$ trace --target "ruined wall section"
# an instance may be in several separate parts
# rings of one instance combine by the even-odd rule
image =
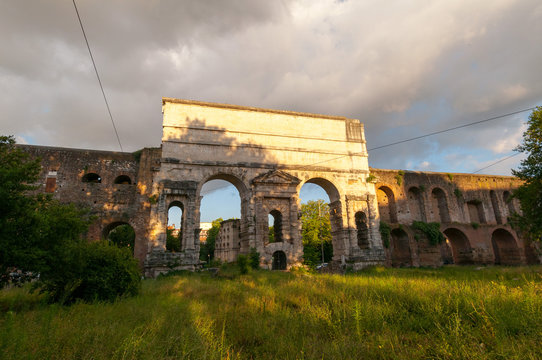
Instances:
[[[87,236],[89,240],[99,240],[116,226],[122,224],[130,224],[136,233],[134,255],[142,262],[147,251],[147,230],[149,205],[147,192],[152,186],[152,174],[146,162],[152,162],[157,153],[157,149],[144,149],[136,156],[131,153],[76,149],[27,145],[18,145],[32,156],[41,159],[41,170],[38,182],[38,191],[52,194],[54,198],[64,203],[76,203],[88,208],[97,219],[90,227]],[[145,166],[140,169],[139,160],[143,160]]]
[[[508,223],[508,217],[515,211],[520,211],[518,200],[511,198],[512,191],[523,183],[515,177],[469,174],[420,172],[395,170],[371,169],[375,185],[380,213],[380,221],[390,224],[392,231],[386,250],[388,264],[395,266],[439,266],[446,263],[475,264],[492,264],[497,263],[513,265],[529,262],[539,262],[540,256],[536,254],[535,246],[521,237]],[[446,242],[438,245],[430,244],[424,233],[411,227],[413,221],[440,223],[440,229],[447,238]]]

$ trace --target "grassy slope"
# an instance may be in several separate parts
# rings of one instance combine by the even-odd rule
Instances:
[[[542,267],[518,268],[484,268],[480,270],[462,267],[440,269],[376,269],[356,275],[338,276],[260,271],[247,275],[212,278],[207,274],[196,274],[144,281],[142,295],[110,304],[79,304],[69,307],[44,305],[38,296],[27,294],[22,288],[0,291],[0,358],[109,359],[176,359],[180,358],[207,359],[232,358],[278,359],[317,358],[424,359],[428,358],[461,359],[513,358],[542,359]]]

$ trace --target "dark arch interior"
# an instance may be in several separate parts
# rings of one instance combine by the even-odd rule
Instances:
[[[423,210],[423,206],[421,194],[420,190],[416,187],[411,187],[408,191],[408,202],[410,213],[410,217],[414,220],[420,221],[424,221]]]
[[[282,214],[281,212],[277,210],[272,210],[269,215],[272,216],[273,220],[273,238],[274,242],[281,242],[283,241],[282,230]]]
[[[403,230],[399,228],[391,230],[392,256],[392,266],[396,267],[411,266],[412,264],[410,245],[409,237],[407,233]]]
[[[272,256],[272,270],[286,270],[287,266],[287,262],[285,253],[282,251],[275,251]]]
[[[436,221],[444,223],[449,223],[450,219],[447,202],[446,196],[443,190],[439,188],[434,188],[432,192],[432,196],[434,201],[433,204],[433,211],[435,215]]]
[[[128,184],[128,185],[132,183],[130,177],[126,175],[121,175],[117,177],[116,177],[114,181],[114,184]]]
[[[395,198],[392,190],[385,186],[381,186],[377,191],[377,197],[380,215],[382,221],[386,222],[397,223],[397,216],[395,202]]]
[[[498,229],[493,232],[492,237],[492,244],[495,257],[495,264],[504,265],[517,265],[521,263],[521,258],[518,246],[517,245],[515,239],[511,233],[504,229]]]
[[[367,221],[367,217],[365,213],[361,211],[355,213],[355,220],[357,232],[357,240],[358,246],[362,249],[367,249],[370,247]]]
[[[453,263],[458,264],[471,264],[473,263],[471,246],[467,236],[461,231],[457,229],[453,228],[449,228],[443,232],[447,239],[447,243],[451,247]]]
[[[113,222],[105,227],[102,232],[102,237],[110,241],[120,247],[125,247],[130,248],[133,254],[135,243],[135,232],[132,226],[125,222]]]
[[[497,224],[502,224],[504,223],[501,209],[498,202],[497,196],[494,190],[490,190],[490,197],[493,209],[494,214]]]
[[[101,183],[101,178],[98,174],[94,173],[88,173],[84,175],[82,179],[82,182],[89,183]]]

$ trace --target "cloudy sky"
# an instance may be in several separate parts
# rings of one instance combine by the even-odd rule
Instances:
[[[159,145],[161,133],[161,97],[170,97],[353,117],[364,123],[369,148],[542,104],[542,4],[539,0],[439,1],[230,0],[165,1],[155,0],[78,0],[77,4],[125,151]],[[119,150],[71,0],[0,0],[0,133],[16,135],[18,141],[32,144],[112,150]],[[472,172],[510,155],[520,140],[528,112],[422,140],[370,152],[369,162],[372,167],[453,172]],[[483,171],[492,174],[508,174],[521,158],[517,156]]]

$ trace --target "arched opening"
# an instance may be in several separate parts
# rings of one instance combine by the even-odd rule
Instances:
[[[282,225],[282,213],[277,210],[272,210],[268,216],[269,222],[269,243],[276,242],[283,242]]]
[[[131,179],[129,176],[125,175],[119,175],[121,176],[117,176],[114,181],[114,184],[119,184],[128,185],[132,184]]]
[[[443,190],[439,188],[434,188],[432,192],[432,207],[433,217],[436,222],[445,223],[449,223],[450,219],[447,202],[446,196]]]
[[[87,183],[101,183],[101,178],[98,174],[94,173],[86,173],[82,178],[82,182]]]
[[[174,201],[169,204],[168,211],[168,219],[166,233],[166,250],[176,252],[183,250],[182,249],[183,232],[182,234],[184,216],[184,204],[180,201]]]
[[[412,261],[410,245],[410,240],[408,235],[403,229],[398,228],[391,230],[391,249],[392,267],[399,267],[412,266]]]
[[[503,198],[504,202],[506,205],[508,210],[508,214],[509,216],[515,213],[516,211],[514,204],[513,197],[512,197],[510,192],[508,191],[504,191],[503,194]]]
[[[200,223],[196,225],[196,231],[200,231],[206,226],[210,227],[204,240],[200,236],[200,260],[207,262],[217,259],[224,262],[235,262],[239,254],[249,253],[248,242],[244,240],[247,235],[246,219],[248,197],[246,187],[239,178],[229,174],[216,174],[205,180],[200,188],[199,219]]]
[[[472,251],[468,237],[461,231],[455,228],[449,228],[443,232],[446,237],[446,243],[450,246],[452,253],[452,257],[453,263],[458,264],[473,264]]]
[[[472,200],[467,202],[467,207],[469,212],[469,216],[471,223],[486,223],[485,219],[482,202],[478,200]]]
[[[414,221],[424,221],[424,209],[422,195],[420,190],[416,187],[411,187],[408,191],[408,205],[410,213],[410,218]]]
[[[286,270],[287,266],[287,261],[285,253],[282,251],[275,251],[272,255],[272,270]]]
[[[377,199],[381,221],[389,223],[397,223],[397,215],[396,208],[395,199],[393,191],[389,188],[385,186],[380,186],[377,191]]]
[[[370,247],[369,238],[369,230],[367,222],[367,217],[364,212],[358,211],[355,215],[355,221],[357,233],[357,242],[358,246],[362,249],[367,249]]]
[[[494,214],[497,224],[502,224],[504,223],[501,209],[500,208],[497,196],[495,191],[491,189],[490,193],[490,197]]]
[[[521,259],[520,252],[515,239],[511,233],[504,229],[498,229],[493,232],[492,237],[492,243],[495,259],[495,264],[502,265],[518,265],[521,263]]]
[[[310,266],[314,266],[322,263],[326,263],[332,260],[334,256],[341,256],[334,252],[335,247],[334,245],[335,241],[339,241],[342,229],[342,211],[339,193],[335,186],[327,180],[320,178],[315,178],[305,182],[300,189],[299,193],[299,197],[301,201],[301,216],[303,252],[304,263]]]
[[[113,222],[105,227],[102,232],[103,239],[106,239],[119,247],[125,247],[130,249],[133,255],[135,243],[135,232],[132,226],[125,222]]]

